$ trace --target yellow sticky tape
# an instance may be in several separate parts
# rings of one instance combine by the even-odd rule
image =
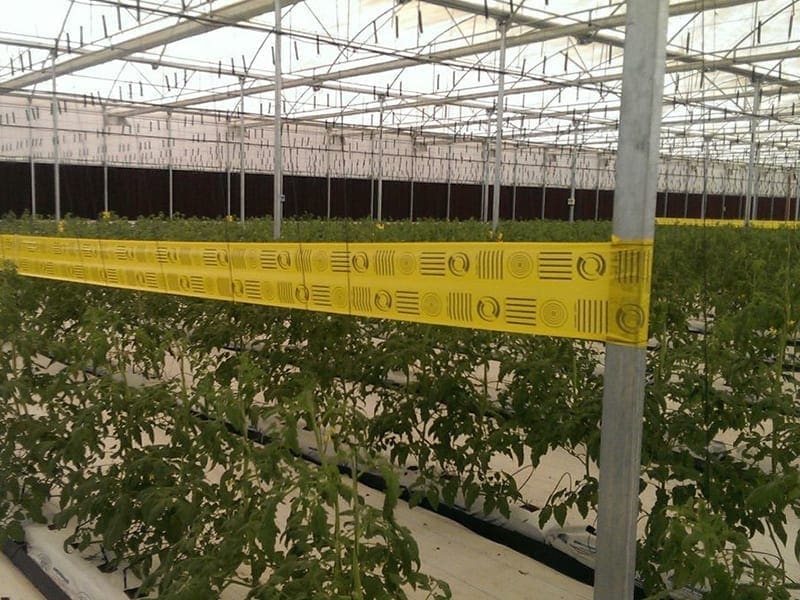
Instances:
[[[652,248],[651,243],[638,242],[584,243],[243,243],[108,240],[1,235],[2,254],[22,275],[145,291],[324,312],[501,331],[569,337],[640,346],[646,344]]]
[[[678,225],[699,226],[716,227],[720,226],[731,227],[745,227],[745,220],[733,219],[706,219],[684,218],[673,218],[659,217],[654,220],[657,225]],[[794,229],[800,228],[800,222],[792,221],[756,220],[750,220],[750,226],[755,228],[772,229],[781,229],[785,228]]]

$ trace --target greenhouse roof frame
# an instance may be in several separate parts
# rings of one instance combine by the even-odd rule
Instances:
[[[545,7],[537,0],[521,0],[510,5],[506,0],[284,0],[283,116],[289,120],[349,128],[375,128],[382,113],[384,126],[434,140],[495,138],[499,42],[498,23],[508,23],[506,79],[502,137],[510,143],[530,143],[613,151],[616,146],[625,12],[623,1],[573,0]],[[0,66],[0,94],[36,94],[36,86],[51,81],[53,47],[61,58],[55,62],[59,94],[96,97],[117,119],[184,111],[245,112],[245,127],[271,127],[274,71],[265,55],[274,46],[272,2],[246,0],[61,0],[59,6],[76,5],[58,36],[55,16],[44,36],[12,15],[10,31],[0,31]],[[792,27],[797,0],[680,0],[671,2],[664,101],[662,150],[699,159],[710,141],[715,160],[747,155],[749,126],[754,121],[763,158],[793,167],[800,155],[800,142],[794,139],[800,118],[795,112],[800,88],[800,39]],[[752,81],[760,81],[763,109],[753,118]],[[70,42],[70,31],[80,24],[80,43]],[[246,106],[240,106],[240,79],[244,78]],[[95,31],[85,45],[83,26]],[[108,31],[116,13],[117,31]]]

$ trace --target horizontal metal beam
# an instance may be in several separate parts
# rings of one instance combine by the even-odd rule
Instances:
[[[733,65],[745,63],[750,64],[783,59],[800,57],[800,47],[790,50],[759,54],[746,57],[737,57],[707,61],[694,57],[686,57],[684,61],[666,66],[666,73],[678,73],[702,69],[706,71],[721,71]],[[577,86],[586,87],[615,82],[621,80],[621,71],[608,74],[533,85],[506,88],[506,96],[510,96],[566,89]],[[394,110],[451,104],[456,105],[466,105],[470,101],[496,97],[496,91],[485,91],[447,96],[423,95],[410,100],[385,105],[385,109]],[[359,115],[378,111],[378,104],[345,111],[329,111],[325,113],[298,115],[298,118],[321,120]],[[784,89],[800,89],[800,82],[785,82]],[[513,105],[508,105],[507,110],[511,112],[517,112]]]
[[[559,27],[559,25],[547,20],[533,18],[515,12],[511,13],[506,11],[494,8],[480,7],[463,0],[422,0],[426,3],[450,8],[471,14],[487,15],[497,20],[547,30]],[[624,48],[624,40],[611,37],[600,33],[600,29],[611,29],[607,26],[598,26],[594,20],[591,24],[585,23],[587,31],[574,37],[592,42],[602,43],[620,48]],[[707,10],[716,10],[735,7],[739,5],[752,4],[754,0],[737,0],[704,2],[694,12],[701,12]],[[752,62],[746,58],[742,60],[734,58],[717,61],[717,68],[739,76],[749,77],[751,73],[735,67],[735,65]],[[695,61],[694,57],[680,52],[672,51],[668,49],[666,53],[667,60],[685,61],[690,63]],[[786,85],[790,82],[780,77],[770,75],[765,78],[766,82]],[[669,7],[670,15],[685,14],[676,12],[681,5],[674,5]],[[701,68],[700,64],[693,68]],[[783,58],[791,58],[791,55]]]
[[[147,65],[155,69],[159,67],[218,75],[220,71],[218,65],[193,63],[180,60],[169,60],[157,55],[144,53],[140,54],[136,53],[124,58],[128,62]],[[13,46],[32,49],[52,51],[54,46],[52,42],[0,36],[0,45]],[[96,52],[101,49],[85,46],[81,47],[69,46],[63,41],[57,45],[57,53],[64,53],[84,55]],[[249,70],[247,74],[248,79],[273,81],[273,77],[265,74],[260,74]],[[229,69],[223,69],[221,74],[239,78],[240,72],[231,73]]]
[[[434,64],[469,56],[498,51],[500,43],[499,38],[471,45],[460,46],[426,54],[411,56],[299,78],[284,82],[283,89],[316,85],[328,81],[335,81],[403,69],[421,64]],[[506,48],[522,46],[567,37],[594,36],[598,30],[619,27],[625,25],[625,13],[595,20],[591,23],[578,23],[554,26],[546,29],[531,31],[507,38]],[[705,10],[729,7],[750,3],[752,0],[717,0],[711,3],[706,0],[689,0],[670,6],[670,17],[694,13]],[[163,110],[183,108],[196,105],[223,101],[238,97],[239,93],[238,88],[175,101],[163,104]],[[274,92],[274,85],[252,86],[246,90],[246,95]],[[143,107],[118,114],[118,116],[129,117],[152,112],[152,109]]]
[[[272,10],[274,6],[274,0],[242,0],[236,3],[211,12],[201,18],[190,18],[180,23],[129,39],[109,47],[72,58],[56,64],[54,69],[48,66],[19,76],[0,83],[0,91],[7,92],[22,89],[48,80],[55,76],[65,75],[114,60],[123,59],[137,52],[143,51],[241,22]],[[302,0],[284,0],[288,5]]]

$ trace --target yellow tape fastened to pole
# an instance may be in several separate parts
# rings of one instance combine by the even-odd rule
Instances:
[[[640,346],[646,344],[653,242],[569,243],[241,243],[119,240],[5,235],[0,236],[3,255],[22,275],[126,289],[323,312],[500,331],[566,337]]]

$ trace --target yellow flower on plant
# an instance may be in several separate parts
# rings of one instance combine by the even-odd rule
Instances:
[[[225,221],[229,222],[233,222],[233,216],[229,214],[225,216]]]
[[[380,230],[384,230],[385,226],[383,223],[379,222],[377,223],[376,224],[376,228]]]
[[[63,233],[65,230],[65,222],[62,220],[60,220],[58,224],[57,229],[59,233]]]
[[[111,216],[111,215],[110,211],[102,211],[101,216],[102,219],[107,221],[110,220]]]

